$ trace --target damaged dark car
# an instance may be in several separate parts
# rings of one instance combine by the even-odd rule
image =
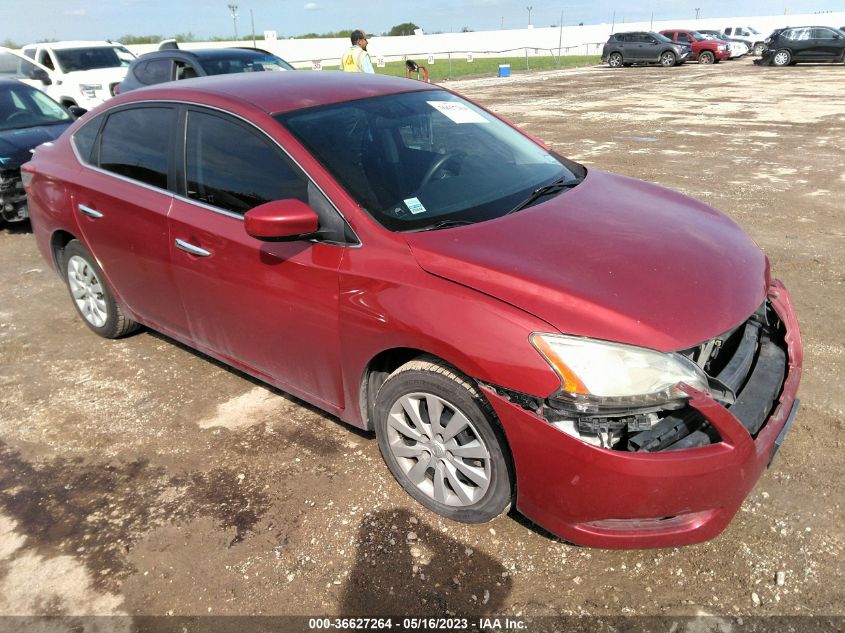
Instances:
[[[17,80],[0,79],[0,222],[13,223],[22,222],[28,219],[27,199],[21,178],[20,166],[30,160],[34,148],[43,143],[55,140],[65,131],[74,120],[74,116],[44,93]]]

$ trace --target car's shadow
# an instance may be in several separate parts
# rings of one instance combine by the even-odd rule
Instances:
[[[32,234],[32,228],[29,219],[19,222],[10,223],[0,220],[0,232],[11,235],[28,234]]]

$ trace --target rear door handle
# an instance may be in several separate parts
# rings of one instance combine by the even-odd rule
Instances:
[[[78,209],[81,213],[92,218],[97,219],[104,217],[104,214],[94,209],[82,204],[78,204]]]
[[[180,239],[176,239],[175,242],[176,247],[186,252],[196,256],[203,257],[211,256],[211,252],[189,243],[184,241]]]

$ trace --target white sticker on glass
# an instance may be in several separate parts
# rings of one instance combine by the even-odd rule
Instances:
[[[404,202],[412,214],[418,214],[426,212],[426,210],[422,203],[416,198],[405,199]]]
[[[461,124],[466,123],[488,123],[487,119],[479,113],[471,109],[465,104],[460,102],[440,101],[427,101],[428,104],[443,114],[455,123]]]

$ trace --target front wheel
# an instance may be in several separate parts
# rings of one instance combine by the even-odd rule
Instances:
[[[609,56],[608,63],[611,68],[619,68],[623,66],[623,57],[619,52],[614,52]]]
[[[780,67],[784,67],[790,65],[792,61],[792,56],[789,50],[781,49],[775,53],[772,59],[772,63],[776,66]]]
[[[104,338],[120,338],[139,328],[138,324],[124,315],[120,307],[116,302],[94,257],[78,240],[71,240],[64,249],[62,258],[66,282],[75,307],[87,326],[93,331]]]
[[[374,426],[383,458],[400,485],[415,499],[436,513],[459,522],[476,523],[490,521],[507,509],[512,500],[513,490],[507,443],[490,406],[469,379],[433,358],[422,357],[404,365],[391,374],[379,390],[374,408]]]
[[[705,51],[700,54],[699,59],[699,63],[704,64],[713,64],[716,62],[715,55],[709,51]]]
[[[666,51],[660,55],[660,64],[664,67],[671,67],[676,65],[677,59],[674,53],[670,51]]]

